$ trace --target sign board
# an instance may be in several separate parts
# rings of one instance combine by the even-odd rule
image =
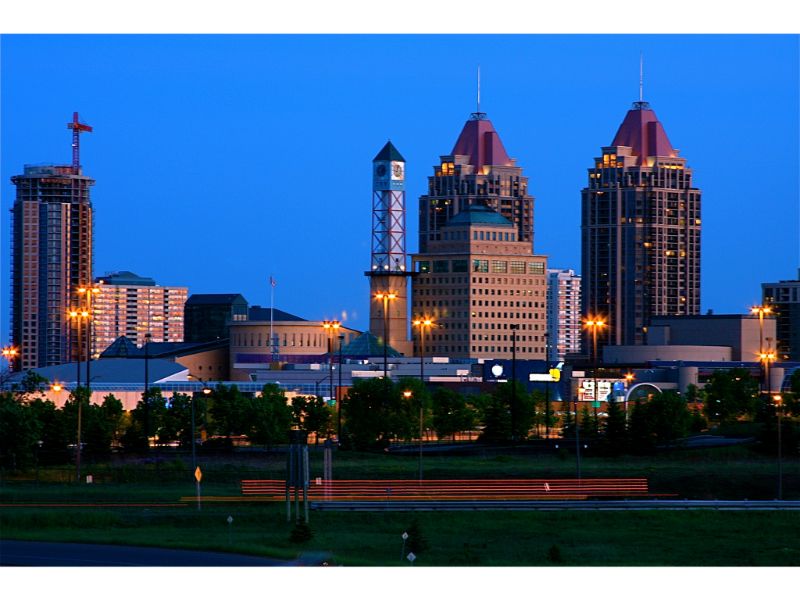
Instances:
[[[200,483],[202,478],[202,473],[200,467],[198,466],[195,471],[194,474],[197,483]]]
[[[607,380],[602,380],[598,379],[597,382],[599,390],[599,398],[595,398],[594,387],[594,379],[582,379],[580,384],[584,391],[583,394],[583,401],[589,401],[593,402],[596,400],[604,401],[610,394],[612,389],[612,382]]]

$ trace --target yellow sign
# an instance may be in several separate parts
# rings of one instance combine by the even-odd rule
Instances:
[[[199,484],[202,478],[202,473],[200,467],[198,466],[195,471],[194,473],[196,481],[197,481]]]
[[[558,369],[554,368],[549,370],[549,373],[551,377],[554,382],[558,382],[560,381],[561,371]]]

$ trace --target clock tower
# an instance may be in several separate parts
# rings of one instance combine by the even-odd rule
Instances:
[[[371,259],[370,271],[365,273],[370,279],[370,332],[380,340],[388,339],[388,345],[404,355],[411,356],[413,351],[408,332],[408,305],[407,262],[405,246],[405,160],[389,140],[373,160],[373,185]]]

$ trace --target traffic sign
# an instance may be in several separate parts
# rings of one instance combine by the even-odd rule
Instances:
[[[202,478],[202,472],[199,466],[195,469],[194,475],[197,482],[199,484]]]

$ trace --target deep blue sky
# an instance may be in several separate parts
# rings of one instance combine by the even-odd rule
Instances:
[[[639,55],[644,52],[644,96],[695,173],[694,182],[703,190],[702,310],[741,312],[760,299],[760,282],[794,278],[800,265],[798,35],[409,35],[222,36],[4,35],[1,41],[2,242],[2,342],[7,341],[10,213],[15,191],[9,179],[27,163],[70,162],[70,135],[65,126],[75,109],[96,131],[81,138],[84,172],[95,178],[95,275],[124,269],[155,278],[160,285],[187,285],[192,293],[241,292],[251,304],[269,305],[268,276],[277,278],[276,306],[309,319],[342,317],[355,329],[367,326],[371,211],[371,161],[389,137],[407,160],[408,251],[417,251],[417,202],[440,155],[449,153],[469,113],[475,110],[475,70],[481,64],[483,105],[511,156],[524,168],[535,203],[536,252],[549,255],[551,267],[580,269],[580,191],[599,148],[609,143],[638,93]]]

